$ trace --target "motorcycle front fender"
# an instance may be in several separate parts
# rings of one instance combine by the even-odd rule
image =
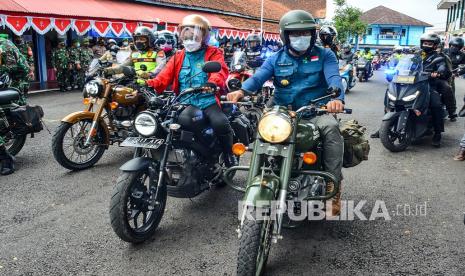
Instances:
[[[245,194],[242,202],[248,206],[262,207],[266,207],[271,206],[271,202],[275,199],[279,189],[280,185],[280,181],[279,177],[272,175],[264,175],[263,177],[263,179],[261,175],[255,177],[250,185],[246,189]]]
[[[119,168],[121,171],[126,172],[132,172],[144,170],[148,168],[151,165],[153,161],[151,158],[147,157],[138,157],[128,161]]]
[[[94,112],[86,111],[79,111],[69,114],[60,121],[68,123],[73,124],[74,124],[81,120],[88,119],[93,120],[95,115],[95,113]],[[104,130],[105,134],[105,143],[108,147],[109,143],[110,135],[108,126],[104,120],[103,119],[99,119],[99,127]]]
[[[388,121],[392,119],[397,119],[397,117],[401,114],[398,112],[389,112],[385,114],[382,120],[383,121]]]

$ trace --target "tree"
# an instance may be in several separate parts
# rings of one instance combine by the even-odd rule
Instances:
[[[338,40],[341,42],[347,42],[348,39],[357,35],[361,36],[365,34],[368,26],[367,24],[360,20],[360,18],[363,12],[361,9],[347,5],[346,0],[334,0],[334,4],[337,6],[333,20],[334,24],[338,32]]]

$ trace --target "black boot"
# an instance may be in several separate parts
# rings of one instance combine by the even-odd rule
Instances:
[[[432,146],[437,147],[435,148],[439,148],[441,145],[441,133],[436,132],[433,136],[432,141]]]
[[[64,86],[60,86],[60,92],[65,92],[66,90]]]
[[[457,120],[458,115],[455,113],[451,114],[450,113],[449,118],[451,122],[456,122]]]
[[[379,138],[379,130],[374,133],[369,136],[372,138]]]
[[[0,160],[1,164],[0,173],[2,175],[8,175],[14,173],[15,169],[15,158],[6,150],[5,146],[1,146],[0,149]]]
[[[232,152],[233,139],[233,135],[231,132],[230,134],[224,135],[219,135],[218,137],[222,146],[223,152],[223,157],[225,165],[228,168],[239,165],[238,164],[238,159]]]

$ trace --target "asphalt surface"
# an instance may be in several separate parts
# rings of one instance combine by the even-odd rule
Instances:
[[[25,147],[17,157],[17,171],[14,175],[0,177],[0,275],[235,275],[237,244],[237,209],[241,194],[228,188],[210,190],[191,200],[168,198],[167,209],[156,235],[146,243],[136,246],[123,242],[114,234],[110,225],[108,210],[112,187],[119,174],[118,167],[131,158],[131,150],[112,146],[96,166],[86,171],[70,172],[56,164],[51,151],[51,135],[45,130],[28,140]],[[370,139],[371,147],[370,160],[354,168],[344,170],[343,199],[358,203],[363,200],[367,202],[362,211],[368,217],[376,201],[384,201],[391,220],[380,219],[373,221],[329,221],[309,222],[296,229],[284,230],[282,240],[272,246],[268,267],[268,275],[465,275],[464,234],[463,214],[464,210],[465,162],[452,161],[452,157],[458,148],[458,139],[464,134],[464,120],[454,123],[447,122],[442,148],[431,148],[429,138],[401,153],[393,154],[383,148],[379,140]],[[359,83],[346,98],[347,106],[354,109],[354,114],[343,118],[356,118],[372,132],[379,126],[383,108],[382,103],[386,84],[381,73],[377,72],[374,78],[367,83]],[[29,102],[43,106],[48,127],[53,132],[62,117],[71,112],[83,109],[80,92],[57,93],[32,95]],[[460,107],[465,89],[465,80],[457,80],[458,100]],[[426,212],[416,214],[416,210],[426,203]],[[238,182],[244,181],[244,175],[238,175]]]

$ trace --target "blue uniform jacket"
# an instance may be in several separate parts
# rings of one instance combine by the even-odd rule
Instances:
[[[294,57],[288,53],[287,47],[285,47],[267,59],[254,75],[243,83],[242,88],[248,93],[252,93],[258,91],[266,81],[273,78],[275,88],[274,97],[274,104],[285,106],[292,105],[294,110],[306,105],[312,100],[326,95],[326,91],[328,87],[337,87],[341,89],[341,94],[338,99],[344,101],[344,93],[338,65],[337,59],[332,51],[315,45],[310,54],[307,54],[301,57]]]

